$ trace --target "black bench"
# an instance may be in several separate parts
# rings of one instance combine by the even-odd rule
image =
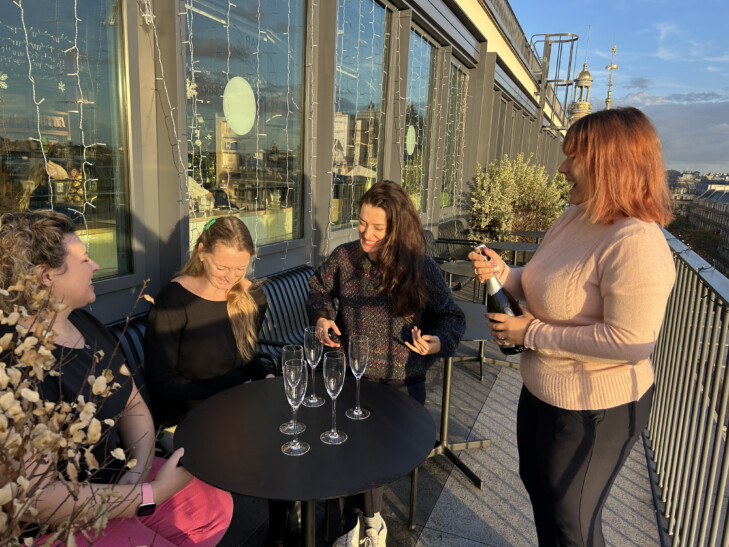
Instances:
[[[266,277],[262,286],[268,302],[268,309],[259,332],[258,349],[274,357],[279,363],[283,346],[291,344],[303,345],[305,328],[309,325],[306,309],[309,287],[308,281],[314,271],[309,265],[303,265]]]

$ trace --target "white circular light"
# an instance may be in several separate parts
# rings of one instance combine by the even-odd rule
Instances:
[[[238,135],[245,135],[251,130],[255,122],[256,116],[256,102],[254,93],[249,83],[242,77],[237,76],[230,79],[225,88],[223,95],[223,111],[229,127],[232,131]]]
[[[416,134],[414,126],[410,125],[407,129],[406,134],[406,151],[408,155],[413,155],[416,145]]]

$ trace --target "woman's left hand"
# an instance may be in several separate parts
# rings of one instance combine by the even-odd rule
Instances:
[[[423,334],[418,327],[413,327],[412,332],[412,344],[406,341],[405,344],[411,350],[422,355],[435,354],[441,351],[441,343],[438,336]]]
[[[499,313],[487,313],[486,316],[489,320],[487,324],[491,331],[492,336],[498,345],[523,345],[525,337],[525,333],[529,324],[535,317],[522,305],[522,315],[516,317]]]

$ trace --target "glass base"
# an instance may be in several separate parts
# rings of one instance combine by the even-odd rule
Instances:
[[[302,404],[306,407],[312,408],[321,406],[325,403],[325,399],[319,396],[311,395],[304,399]]]
[[[361,408],[353,408],[349,409],[345,412],[345,416],[350,419],[355,420],[362,420],[367,419],[370,415],[370,411],[366,409],[359,407]]]
[[[293,435],[303,433],[306,429],[305,424],[299,421],[296,422],[290,421],[280,425],[279,429],[281,433],[288,435]],[[296,428],[294,431],[294,424]]]
[[[323,443],[331,445],[336,445],[341,444],[347,440],[347,436],[344,432],[337,430],[328,430],[320,435],[320,439]]]
[[[281,448],[282,452],[286,455],[293,456],[299,456],[307,453],[310,449],[310,445],[305,442],[300,442],[296,440],[283,444]]]

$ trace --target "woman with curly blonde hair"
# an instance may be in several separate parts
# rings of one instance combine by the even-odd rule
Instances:
[[[55,471],[47,460],[34,464],[31,453],[26,456],[27,465],[32,465],[30,490],[43,489],[36,502],[40,528],[63,524],[83,507],[96,503],[111,489],[114,493],[109,502],[108,525],[100,536],[90,528],[75,534],[76,545],[114,546],[119,545],[215,545],[225,533],[232,516],[231,495],[198,481],[179,464],[184,449],[176,450],[168,460],[154,457],[154,428],[150,413],[123,363],[116,341],[105,327],[83,308],[96,300],[93,277],[99,267],[88,255],[84,244],[75,233],[72,221],[65,215],[50,210],[4,214],[0,219],[0,285],[5,290],[0,298],[0,308],[7,313],[20,306],[29,312],[18,320],[21,326],[30,328],[44,308],[55,314],[51,323],[55,336],[53,354],[55,375],[47,374],[37,385],[41,398],[49,402],[76,402],[80,396],[87,402],[96,402],[95,417],[101,425],[100,441],[90,451],[102,467],[95,469],[87,457],[80,465],[80,488],[75,492],[70,485],[61,453],[58,468],[62,478],[54,479]],[[102,401],[94,392],[87,378],[110,375],[109,385],[119,385]],[[124,462],[111,455],[120,449],[138,462],[132,469],[124,469]],[[38,286],[50,288],[51,299],[38,298]],[[0,336],[15,332],[15,327],[3,323],[0,327]],[[0,361],[11,362],[10,356],[0,351]]]

